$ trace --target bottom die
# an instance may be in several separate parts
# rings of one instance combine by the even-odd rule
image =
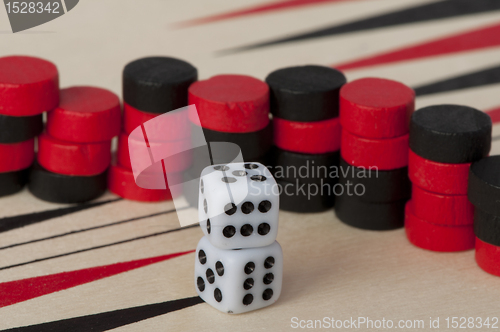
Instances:
[[[203,300],[220,311],[237,314],[259,309],[270,305],[277,301],[281,292],[283,268],[283,256],[281,246],[276,242],[268,246],[254,248],[231,250],[225,250],[214,247],[207,238],[203,237],[197,246],[195,268],[195,283],[196,291]]]

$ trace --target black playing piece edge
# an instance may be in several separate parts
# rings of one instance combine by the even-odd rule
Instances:
[[[390,230],[403,227],[404,223],[404,212],[406,200],[402,200],[388,203],[369,203],[361,201],[357,196],[349,196],[345,194],[337,197],[335,209],[336,216],[345,224],[355,227],[368,230]]]
[[[34,115],[34,116],[19,117],[3,115],[0,114],[0,143],[2,144],[15,143],[25,141],[33,138],[41,133],[43,129],[43,114]]]
[[[468,197],[471,203],[476,207],[488,213],[498,216],[500,216],[500,156],[491,156],[473,163],[472,164],[469,170],[468,189]]]
[[[364,192],[359,198],[362,202],[385,203],[411,198],[411,183],[408,176],[408,167],[387,171],[363,169],[348,164],[345,160],[341,158],[340,162],[339,183],[345,191],[350,187],[351,192],[356,188],[363,188]]]
[[[244,160],[251,160],[257,158],[259,158],[268,152],[272,145],[273,139],[272,122],[268,122],[270,123],[264,128],[258,131],[246,133],[233,133],[216,131],[204,128],[201,131],[197,125],[192,125],[193,141],[203,141],[204,138],[208,142],[227,142],[236,144],[241,150]],[[203,133],[205,137],[198,137]],[[225,152],[225,150],[220,152]]]
[[[107,190],[107,171],[93,176],[70,176],[53,173],[45,169],[35,162],[31,169],[28,187],[31,193],[38,198],[46,201],[58,203],[81,203],[89,201],[102,195]]]
[[[28,180],[29,168],[20,171],[8,172],[0,173],[0,197],[10,195],[19,192],[24,187]]]
[[[126,65],[123,71],[123,94],[124,102],[139,110],[152,113],[163,113],[174,110],[187,105],[188,101],[188,87],[197,80],[197,69],[189,63],[178,59],[166,57],[146,57],[131,62]]]
[[[339,151],[322,154],[305,154],[288,151],[275,147],[271,150],[272,162],[273,167],[271,170],[276,180],[281,180],[291,182],[299,181],[299,183],[313,183],[315,184],[323,182],[338,182],[338,177],[331,178],[332,167],[338,167],[340,158],[340,153]]]
[[[491,214],[476,208],[474,212],[474,232],[477,237],[482,241],[500,247],[500,216]]]
[[[323,195],[321,192],[321,185],[314,185],[318,190],[315,195],[315,189],[308,192],[308,184],[298,184],[295,182],[289,182],[281,180],[276,180],[279,188],[280,196],[280,209],[282,210],[301,213],[308,213],[321,212],[329,209],[335,205],[335,196],[332,189],[332,184],[326,183],[323,187]]]
[[[457,105],[435,105],[423,108],[415,112],[412,116],[410,126],[410,137],[409,142],[411,150],[423,158],[442,163],[467,163],[476,161],[488,155],[491,145],[491,140],[492,122],[490,117],[485,113],[470,107]]]
[[[338,70],[328,67],[312,65],[289,67],[274,71],[266,77],[266,82],[270,87],[271,113],[275,116],[282,119],[293,121],[306,122],[319,121],[333,118],[339,116],[339,93],[340,89],[346,82],[345,76]]]

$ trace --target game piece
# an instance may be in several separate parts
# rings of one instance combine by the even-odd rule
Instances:
[[[111,141],[107,141],[95,143],[78,143],[63,141],[50,136],[44,132],[38,138],[38,152],[37,159],[41,166],[52,172],[64,175],[77,176],[89,176],[101,174],[108,168],[111,160]]]
[[[283,273],[283,255],[281,247],[276,241],[267,246],[237,250],[225,250],[215,247],[205,235],[198,244],[196,251],[194,285],[199,296],[210,305],[223,312],[237,314],[259,309],[270,305],[276,302],[281,293]]]
[[[271,93],[271,113],[278,118],[291,121],[303,122],[320,121],[338,117],[339,111],[339,90],[346,82],[345,76],[338,70],[328,67],[313,65],[306,65],[279,69],[269,74],[266,78],[266,83],[269,85]]]
[[[199,126],[212,130],[224,132],[239,133],[246,133],[258,131],[263,129],[269,124],[269,88],[265,83],[253,77],[241,75],[218,75],[209,79],[193,83],[189,88],[189,104],[195,104],[198,114],[190,114],[190,120]]]
[[[414,213],[413,203],[410,199],[406,206],[405,213],[405,229],[407,237],[412,244],[421,248],[434,251],[449,252],[462,251],[472,249],[474,246],[475,239],[473,225],[464,225],[451,227],[447,225],[440,225],[428,222],[417,217]]]
[[[500,156],[491,156],[475,162],[470,166],[468,186],[468,198],[475,207],[483,211],[496,216],[500,216]]]
[[[166,57],[146,57],[131,62],[126,65],[123,71],[123,99],[125,103],[141,111],[152,113],[165,113],[186,106],[188,101],[187,90],[190,85],[197,80],[197,69],[187,62],[178,59]]]
[[[101,196],[106,190],[106,171],[96,175],[88,176],[71,176],[50,172],[35,162],[30,172],[28,187],[31,193],[38,198],[47,201],[57,203],[83,203]]]
[[[0,144],[0,172],[9,172],[21,170],[26,168],[30,166],[33,162],[35,156],[34,149],[34,139],[30,139],[28,140],[16,143],[4,144]]]
[[[403,200],[408,200],[411,196],[411,184],[408,177],[408,168],[406,167],[387,171],[356,167],[348,164],[345,160],[340,158],[339,183],[345,189],[350,186],[351,191],[358,187],[363,189],[363,195],[359,196],[359,200],[370,203],[386,203]]]
[[[121,119],[120,100],[115,94],[108,90],[94,87],[79,86],[62,89],[60,93],[60,101],[59,106],[47,114],[47,123],[46,130],[49,135],[60,140],[78,143],[92,143],[108,141],[119,134],[121,125]]]
[[[467,195],[467,182],[470,164],[471,163],[452,164],[436,162],[422,158],[410,150],[409,155],[408,173],[411,181],[414,184],[425,190],[436,193],[448,195]]]
[[[447,195],[429,192],[415,185],[412,187],[412,197],[413,211],[416,217],[431,223],[448,226],[460,226],[473,224],[474,220],[474,208],[467,198],[467,195]]]
[[[155,202],[169,200],[173,198],[170,189],[145,189],[138,186],[135,181],[132,171],[119,165],[112,163],[109,170],[108,179],[108,189],[115,194],[126,199],[145,202]],[[152,174],[151,175],[155,181],[156,175]],[[144,177],[147,177],[149,174],[145,173]],[[178,196],[180,193],[176,193]]]
[[[242,155],[245,161],[251,161],[262,158],[270,149],[272,145],[272,124],[270,123],[264,128],[255,132],[241,133],[232,133],[212,130],[205,128],[201,128],[193,124],[193,128],[192,132],[194,141],[202,141],[203,139],[207,142],[228,142],[236,144],[241,150]],[[202,133],[205,137],[200,137]]]
[[[53,109],[58,105],[59,99],[59,85],[58,72],[56,66],[48,61],[38,58],[26,56],[8,56],[0,58],[0,96],[2,96],[0,107],[0,114],[14,116],[30,116],[40,114]]]
[[[23,189],[23,188],[27,182],[28,178],[29,168],[27,168],[22,170],[10,172],[4,172],[0,173],[0,197],[10,195],[18,192]]]
[[[414,104],[415,94],[413,90],[400,82],[385,79],[375,78],[363,78],[348,83],[341,88],[340,93],[340,121],[344,130],[361,137],[379,139],[393,138],[407,134],[409,130],[408,124],[411,116],[414,110]]]
[[[423,158],[437,162],[454,164],[474,162],[488,155],[491,145],[491,135],[492,125],[491,118],[485,113],[470,107],[457,105],[436,105],[423,108],[415,112],[412,116],[410,126],[410,147],[413,152]]]
[[[21,116],[23,117],[14,116],[0,115],[0,144],[11,143],[17,143],[29,140],[35,137],[42,132],[43,128],[43,115],[41,114],[29,116]]]
[[[209,166],[203,170],[200,178],[199,213],[200,227],[211,244],[221,249],[233,249],[257,247],[271,245],[276,239],[278,228],[279,204],[279,194],[276,182],[270,172],[264,165],[255,163],[234,163]]]
[[[275,117],[273,120],[273,140],[275,145],[280,149],[294,152],[312,154],[321,154],[340,150],[340,142],[341,128],[339,118],[334,118],[326,120],[311,122],[298,122],[286,120]]]
[[[287,182],[295,182],[296,179],[300,183],[321,183],[321,181],[328,183],[337,182],[337,175],[332,168],[339,164],[340,153],[338,151],[324,154],[316,154],[312,155],[287,151],[274,147],[271,154],[273,159],[273,174],[277,180],[283,180]],[[331,177],[332,172],[335,177]]]
[[[484,211],[476,207],[474,214],[474,232],[477,238],[486,243],[496,246],[500,246],[500,216],[491,214]]]
[[[301,183],[297,180],[288,182],[288,181],[280,179],[276,179],[279,188],[280,196],[280,209],[287,211],[301,213],[313,213],[322,212],[333,207],[335,203],[335,195],[333,191],[333,188],[336,182],[335,181],[331,183],[327,182],[317,184],[315,183]]]
[[[372,230],[389,230],[403,227],[404,221],[404,207],[407,199],[397,201],[380,203],[374,203],[362,201],[359,197],[354,194],[350,197],[345,190],[344,193],[336,197],[335,213],[339,220],[348,225],[363,229]]]
[[[408,142],[409,136],[408,134],[393,138],[383,139],[376,139],[360,137],[351,133],[346,130],[342,130],[341,147],[341,154],[342,158],[352,165],[365,168],[376,167],[380,170],[392,170],[408,166]]]
[[[482,241],[478,238],[476,238],[475,250],[475,258],[477,263],[480,268],[489,273],[493,275],[500,276],[500,247]]]

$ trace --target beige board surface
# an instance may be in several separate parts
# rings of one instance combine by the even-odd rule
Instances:
[[[493,12],[361,32],[250,51],[229,56],[215,56],[218,50],[314,29],[336,22],[340,23],[432,1],[414,0],[364,0],[319,4],[180,29],[172,26],[176,22],[260,4],[266,1],[224,0],[152,0],[144,1],[120,0],[85,0],[59,19],[21,33],[11,34],[5,11],[0,10],[0,55],[25,54],[47,58],[58,65],[62,87],[74,85],[93,85],[108,88],[120,95],[121,71],[126,62],[145,55],[170,55],[188,60],[198,67],[202,79],[221,73],[241,73],[263,78],[271,71],[282,66],[312,63],[328,65],[499,22],[500,12]],[[270,307],[243,315],[230,315],[218,312],[204,303],[121,327],[116,331],[242,331],[265,330],[282,331],[292,329],[292,319],[313,320],[328,317],[344,320],[361,316],[372,319],[425,320],[425,330],[429,330],[429,318],[440,318],[441,331],[446,327],[445,317],[499,317],[500,279],[487,274],[476,266],[473,251],[458,253],[435,253],[419,249],[408,243],[403,230],[383,232],[364,231],[345,226],[335,218],[333,211],[318,214],[298,214],[281,212],[278,240],[283,247],[285,263],[283,292],[278,302]],[[0,308],[0,329],[36,324],[196,296],[193,284],[194,258],[193,253],[5,307]],[[202,234],[198,227],[11,268],[0,271],[0,283],[34,277],[151,257],[194,249]],[[175,212],[46,241],[0,250],[0,267],[12,265],[134,238],[179,227]],[[366,76],[377,76],[400,80],[411,87],[499,64],[500,47],[346,71],[349,80]],[[122,200],[0,234],[0,247],[173,209],[173,203],[140,203]],[[500,84],[416,98],[418,107],[438,103],[460,103],[486,110],[500,105]],[[43,202],[24,192],[0,199],[0,218],[65,206]],[[500,140],[493,143],[492,154],[500,154]],[[109,193],[98,200],[117,198]],[[500,135],[500,128],[496,125],[493,136]]]

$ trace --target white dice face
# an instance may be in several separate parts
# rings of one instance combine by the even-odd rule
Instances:
[[[268,246],[276,240],[278,228],[279,208],[279,194],[276,182],[268,169],[260,163],[234,163],[230,164],[209,166],[202,171],[200,182],[199,205],[199,217],[201,229],[213,245],[222,249],[235,249]]]
[[[205,235],[200,241],[196,251],[195,274],[195,286],[198,294],[204,301],[222,312],[231,313],[242,313],[262,308],[270,305],[277,301],[281,292],[283,268],[283,256],[281,246],[275,241],[270,246],[237,250],[224,250],[213,246]]]

